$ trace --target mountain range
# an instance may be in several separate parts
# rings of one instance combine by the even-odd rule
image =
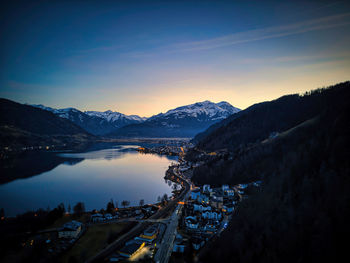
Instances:
[[[109,110],[104,112],[92,111],[87,111],[83,112],[74,108],[56,109],[40,105],[32,105],[32,106],[49,111],[62,118],[68,119],[88,132],[95,135],[102,135],[110,137],[192,137],[199,132],[203,131],[211,125],[222,120],[235,113],[241,111],[227,102],[214,103],[209,101],[203,101],[169,110],[165,113],[160,113],[149,118],[141,117],[137,115],[126,115],[118,112],[114,112]]]
[[[87,111],[83,112],[77,109],[73,108],[56,109],[42,105],[30,105],[51,112],[58,116],[69,120],[82,128],[88,132],[95,135],[103,135],[111,133],[119,128],[129,124],[139,123],[144,121],[146,119],[135,115],[128,116],[118,112],[114,112],[109,110],[104,112],[92,111]]]
[[[203,101],[169,110],[165,113],[161,113],[153,116],[141,123],[125,126],[112,133],[111,136],[124,137],[193,137],[199,132],[203,131],[212,125],[226,118],[231,115],[240,111],[240,109],[234,107],[227,102],[214,103],[209,101]]]

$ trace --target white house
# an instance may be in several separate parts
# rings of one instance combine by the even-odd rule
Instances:
[[[194,204],[193,206],[193,210],[194,212],[197,211],[201,212],[204,211],[210,211],[212,209],[211,206],[204,205],[200,204]]]
[[[225,191],[225,194],[228,196],[234,196],[234,190],[233,189],[229,189]]]
[[[177,234],[176,237],[173,248],[173,252],[176,252],[183,253],[185,249],[185,245],[183,241],[183,237],[179,234]]]
[[[211,185],[205,184],[203,187],[203,192],[208,192],[208,193],[212,192],[212,190],[210,186]]]
[[[185,223],[187,228],[192,229],[197,229],[199,225],[199,224],[196,217],[190,216],[189,216],[185,218]]]
[[[223,205],[223,197],[219,196],[213,196],[210,202],[210,205],[216,208],[221,209]]]
[[[58,237],[61,238],[76,238],[79,234],[82,228],[82,223],[74,220],[72,221],[67,223],[63,225],[63,226],[58,232]]]
[[[193,200],[197,200],[201,194],[200,191],[199,187],[198,189],[195,189],[191,191],[191,199]]]
[[[112,220],[113,218],[112,214],[108,213],[103,216],[107,219],[105,220]]]
[[[91,215],[91,221],[95,223],[96,222],[103,222],[105,220],[102,214],[99,213]]]
[[[205,231],[215,232],[217,230],[215,225],[211,224],[206,224],[204,228],[202,229]]]
[[[225,192],[227,190],[229,190],[229,186],[227,185],[222,185],[222,191]]]
[[[204,203],[208,203],[209,201],[209,196],[205,194],[201,193],[200,193],[199,197],[197,199],[198,201]]]
[[[220,220],[222,216],[221,217],[221,213],[214,211],[204,211],[206,212],[202,212],[202,217],[206,219],[209,219]]]
[[[248,184],[239,184],[237,187],[240,189],[244,189],[248,187]]]

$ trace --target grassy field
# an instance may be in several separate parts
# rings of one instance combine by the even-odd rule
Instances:
[[[130,223],[124,223],[106,224],[91,226],[87,231],[77,242],[73,247],[62,256],[61,262],[69,262],[69,258],[76,259],[77,262],[83,262],[90,258],[96,254],[103,248],[109,244],[107,242],[110,235],[113,235],[113,237],[117,238],[119,233],[130,226]]]

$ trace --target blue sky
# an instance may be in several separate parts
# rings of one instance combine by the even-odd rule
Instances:
[[[332,84],[349,79],[350,65],[350,5],[344,1],[151,1],[65,1],[15,2],[3,8],[1,16],[1,49],[0,96],[23,103],[42,104],[53,107],[75,107],[82,110],[114,110],[129,114],[148,116],[162,112],[174,107],[208,99],[217,102],[225,100],[237,107],[245,108],[256,102],[273,99],[285,94],[300,92]]]

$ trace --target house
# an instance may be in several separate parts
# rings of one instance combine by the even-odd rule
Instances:
[[[206,211],[202,213],[202,218],[207,219],[211,219],[220,220],[222,216],[221,217],[221,213],[214,211]]]
[[[211,206],[203,204],[193,204],[193,209],[194,213],[196,211],[202,212],[203,211],[210,211],[212,209]]]
[[[144,242],[140,244],[133,242],[133,243],[126,245],[121,249],[118,251],[120,255],[125,257],[128,258],[132,257],[133,256],[141,250],[145,245],[145,243]]]
[[[197,200],[201,194],[200,191],[200,189],[198,188],[191,191],[191,199],[193,200]]]
[[[192,243],[193,247],[195,250],[199,250],[203,245],[204,247],[205,241],[200,237],[195,236],[195,237],[192,238]]]
[[[223,203],[223,197],[221,196],[213,196],[210,202],[210,205],[218,209],[222,209]]]
[[[91,215],[91,218],[90,218],[92,222],[96,223],[97,222],[103,222],[105,220],[102,214],[99,213]]]
[[[248,187],[248,184],[239,184],[237,187],[237,188],[242,189],[244,189]]]
[[[196,217],[191,216],[187,216],[185,219],[185,223],[187,228],[190,229],[198,229],[199,224]]]
[[[228,185],[222,185],[222,192],[224,192],[230,189]]]
[[[215,225],[213,224],[208,224],[210,223],[206,224],[204,228],[202,229],[205,231],[214,233],[214,231],[215,233],[217,229]]]
[[[209,203],[209,197],[208,195],[204,193],[200,193],[200,194],[197,199],[199,202],[205,203]]]
[[[82,223],[74,220],[72,221],[67,223],[63,225],[63,226],[58,232],[58,237],[61,238],[67,238],[71,239],[73,238],[77,238],[82,228]]]
[[[185,248],[185,244],[183,240],[183,237],[179,234],[177,234],[174,242],[173,251],[174,252],[184,253]]]
[[[140,209],[136,209],[135,212],[135,214],[136,216],[141,214],[142,213]]]
[[[205,184],[203,187],[203,192],[207,192],[208,193],[212,192],[212,190],[210,186],[211,185]]]
[[[104,215],[105,219],[108,220],[112,220],[113,218],[112,214],[108,213]]]
[[[222,211],[226,213],[232,213],[234,210],[234,205],[232,204],[227,204],[223,206]]]
[[[234,190],[233,189],[229,189],[225,191],[225,194],[228,196],[234,196]]]

